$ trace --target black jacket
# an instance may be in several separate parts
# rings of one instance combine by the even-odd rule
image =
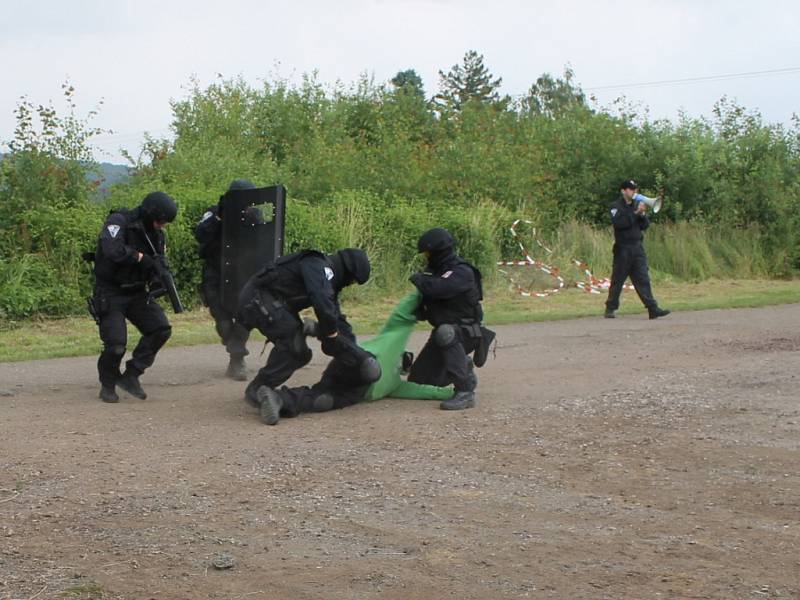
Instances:
[[[94,271],[98,285],[109,288],[116,288],[123,292],[136,292],[144,290],[153,275],[152,268],[148,269],[137,260],[140,253],[153,257],[154,253],[148,238],[158,254],[165,254],[165,237],[163,231],[146,227],[142,219],[140,207],[132,210],[122,209],[111,211],[99,235],[94,265]]]
[[[306,250],[281,257],[255,274],[244,287],[242,301],[245,305],[249,301],[247,289],[260,289],[268,291],[277,300],[283,300],[289,310],[296,313],[305,308],[312,307],[319,323],[320,336],[327,336],[338,331],[350,332],[351,328],[341,313],[337,295],[345,285],[340,273],[335,273],[333,264],[325,254],[311,250]]]
[[[649,227],[650,222],[647,216],[643,214],[639,215],[635,214],[636,202],[627,203],[621,195],[619,197],[610,208],[610,216],[614,229],[615,243],[619,245],[629,246],[641,244],[643,237],[643,232]]]
[[[204,260],[203,273],[203,280],[206,281],[210,278],[219,279],[221,272],[222,224],[222,220],[218,218],[218,206],[214,205],[207,208],[201,219],[194,229],[194,237],[199,242],[198,250],[199,256]]]
[[[421,294],[420,317],[426,319],[434,326],[470,322],[481,323],[483,316],[481,301],[483,297],[480,271],[472,265],[451,252],[435,258],[430,261],[426,272],[416,274],[410,278]]]

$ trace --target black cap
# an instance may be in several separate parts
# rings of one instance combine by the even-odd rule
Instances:
[[[172,222],[176,217],[178,210],[177,206],[173,198],[163,192],[158,191],[147,194],[141,204],[141,209],[146,221],[151,222]]]
[[[255,185],[249,180],[245,179],[235,179],[229,186],[228,191],[243,190],[255,189]]]
[[[621,185],[620,184],[620,189],[638,189],[639,187],[638,183],[634,180],[632,179],[628,179],[624,181],[623,181]]]
[[[426,252],[441,252],[453,248],[455,242],[451,234],[445,228],[433,228],[422,234],[418,240],[417,248],[419,253]]]

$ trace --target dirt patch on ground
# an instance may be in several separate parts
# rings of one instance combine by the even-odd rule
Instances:
[[[520,598],[800,598],[800,393],[800,305],[748,310],[678,313],[652,323],[643,317],[600,318],[500,328],[497,354],[480,373],[478,408],[449,414],[428,401],[390,400],[280,422],[267,428],[241,399],[244,385],[222,379],[226,359],[221,347],[168,348],[142,380],[151,398],[108,405],[98,402],[94,358],[0,364],[0,599],[59,598],[253,598],[343,599]],[[320,374],[323,357],[316,351],[315,361],[293,380],[307,384]],[[262,360],[254,343],[249,365]]]

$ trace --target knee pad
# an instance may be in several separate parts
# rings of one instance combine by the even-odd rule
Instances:
[[[371,356],[361,362],[359,369],[362,382],[370,384],[379,380],[382,373],[380,365],[377,359]]]
[[[216,329],[219,336],[223,342],[227,342],[227,341],[231,334],[234,325],[232,321],[228,320],[221,320],[216,322]]]
[[[452,325],[448,324],[444,324],[439,326],[434,330],[433,337],[434,342],[437,346],[445,348],[454,344],[457,340],[457,335],[456,328]]]
[[[333,409],[334,405],[334,399],[332,395],[328,393],[323,393],[318,396],[314,398],[313,402],[312,407],[313,412],[325,412]]]
[[[298,329],[293,338],[290,346],[292,354],[299,360],[305,364],[309,362],[311,358],[311,352],[302,329]]]
[[[117,358],[121,358],[125,353],[126,349],[126,345],[111,344],[113,345],[105,345],[104,352]]]
[[[166,326],[168,327],[161,328],[149,334],[150,341],[153,348],[159,348],[165,344],[171,336],[172,330],[171,326]]]

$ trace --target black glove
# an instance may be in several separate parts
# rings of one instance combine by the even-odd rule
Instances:
[[[415,287],[419,287],[424,278],[424,274],[420,272],[419,272],[412,274],[409,279],[409,280]]]
[[[217,211],[215,216],[220,219],[224,218],[223,217],[223,201],[225,197],[225,195],[221,195],[219,199],[217,207]]]
[[[343,348],[338,335],[333,337],[323,337],[321,341],[321,348],[324,354],[329,356],[334,357],[341,353]]]
[[[170,271],[170,265],[166,256],[164,255],[157,255],[153,261],[158,264],[162,270]]]
[[[139,264],[142,270],[146,273],[152,271],[155,265],[155,261],[152,256],[143,253],[141,259],[139,260]]]

